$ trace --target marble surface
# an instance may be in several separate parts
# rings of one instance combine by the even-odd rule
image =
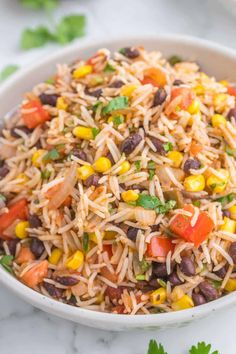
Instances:
[[[40,354],[44,353],[57,354],[139,354],[146,353],[149,340],[154,338],[163,343],[170,354],[186,354],[191,344],[204,340],[211,343],[223,354],[235,354],[234,328],[236,328],[236,308],[229,309],[215,314],[208,318],[192,324],[187,327],[161,331],[142,331],[119,333],[96,330],[79,325],[51,316],[36,309],[22,301],[1,286],[0,291],[0,354]],[[76,12],[86,13],[88,20],[87,38],[107,38],[107,34],[115,36],[119,36],[155,33],[175,33],[188,34],[213,40],[236,49],[235,35],[236,31],[236,20],[217,0],[80,0],[64,0],[63,5],[53,14],[56,20],[66,13]],[[0,31],[1,35],[0,48],[0,69],[9,63],[17,63],[23,66],[46,55],[56,48],[52,45],[24,53],[19,50],[19,37],[23,28],[49,22],[48,18],[43,14],[24,10],[18,5],[16,0],[0,0]]]

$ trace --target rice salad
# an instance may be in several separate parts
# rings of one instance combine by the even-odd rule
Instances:
[[[236,290],[236,161],[236,88],[227,80],[218,81],[204,73],[196,62],[185,61],[176,56],[166,59],[158,51],[148,52],[143,48],[125,47],[114,53],[102,48],[91,58],[57,66],[56,74],[27,92],[18,108],[7,117],[0,139],[0,264],[28,287],[64,303],[93,310],[119,314],[147,314],[183,310],[209,302]]]

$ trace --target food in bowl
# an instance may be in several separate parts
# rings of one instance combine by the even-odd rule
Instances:
[[[236,289],[234,266],[236,259],[236,188],[235,183],[236,167],[235,160],[236,112],[235,105],[236,89],[227,81],[218,82],[201,71],[197,63],[184,61],[177,57],[165,60],[158,51],[148,52],[143,48],[125,47],[112,55],[107,49],[102,49],[86,61],[79,60],[70,65],[58,65],[57,72],[53,77],[37,85],[25,97],[2,131],[0,180],[1,204],[0,224],[1,254],[0,263],[23,283],[36,291],[65,303],[93,310],[122,314],[145,314],[175,311],[194,307],[216,299]]]

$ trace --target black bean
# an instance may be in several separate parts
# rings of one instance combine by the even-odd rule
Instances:
[[[91,186],[97,186],[99,185],[98,181],[99,183],[100,176],[96,174],[94,174],[90,176],[84,181],[84,185],[88,188]]]
[[[114,158],[113,157],[111,153],[112,152],[107,152],[109,153],[105,156],[112,162],[110,163],[115,164]]]
[[[117,80],[115,81],[108,86],[111,88],[122,88],[120,87],[124,86],[124,82],[120,80]]]
[[[28,220],[30,227],[31,228],[37,228],[42,226],[42,223],[39,217],[35,214],[30,214]]]
[[[60,96],[56,94],[51,94],[41,93],[43,94],[39,95],[39,98],[42,103],[42,104],[46,105],[50,105],[54,107],[56,106],[58,97]]]
[[[0,179],[4,178],[9,172],[9,168],[5,165],[1,167],[0,168]]]
[[[192,158],[194,159],[187,159],[184,164],[183,169],[185,173],[189,173],[190,171],[190,169],[199,169],[201,166],[201,162],[196,158]]]
[[[183,256],[180,264],[180,269],[184,274],[188,276],[192,276],[195,275],[195,271],[196,272],[194,263],[190,257],[185,256],[184,258]]]
[[[62,297],[63,293],[63,289],[58,288],[56,287],[52,284],[45,282],[43,282],[43,285],[46,290],[50,296],[51,296],[58,299]]]
[[[66,303],[72,306],[76,306],[77,305],[77,301],[75,296],[73,294],[68,301],[66,298],[64,299]]]
[[[166,263],[159,263],[153,262],[152,267],[152,275],[153,275],[158,278],[164,278],[168,275],[167,272]]]
[[[0,159],[0,167],[4,167],[3,166],[5,162],[5,161]]]
[[[136,228],[130,226],[127,231],[127,237],[134,242],[136,241],[136,238],[139,230],[140,229]]]
[[[140,135],[141,134],[135,133],[124,140],[121,145],[121,152],[122,152],[128,155],[131,154],[142,140],[142,136]]]
[[[102,89],[90,90],[86,87],[84,91],[86,95],[87,95],[98,98],[102,95]]]
[[[134,185],[129,186],[129,188],[127,189],[138,190],[141,192],[147,190],[144,186],[140,185],[132,184]]]
[[[125,47],[120,50],[120,51],[123,55],[130,59],[134,59],[140,56],[140,53],[138,49],[130,47]]]
[[[156,278],[153,278],[148,281],[149,286],[155,289],[160,288],[158,287],[162,287],[161,286],[157,280]]]
[[[36,258],[40,258],[43,253],[45,249],[44,245],[42,241],[36,238],[33,238],[30,245],[30,248],[32,252],[35,256]]]
[[[77,149],[73,149],[71,152],[71,154],[80,159],[84,161],[87,161],[87,155],[83,150]]]
[[[203,295],[195,293],[193,293],[192,296],[193,301],[195,306],[198,306],[206,303],[206,301]]]
[[[218,298],[218,293],[216,289],[207,281],[203,281],[203,282],[199,284],[199,288],[202,294],[205,298],[208,301],[212,301]]]
[[[16,248],[16,247],[20,240],[18,239],[12,239],[7,241],[7,245],[11,255],[15,256]]]
[[[230,109],[227,115],[227,119],[230,120],[232,119],[230,118],[234,118],[235,122],[236,120],[236,108],[231,108],[233,109]]]
[[[162,155],[165,155],[166,153],[165,149],[164,148],[164,142],[163,142],[160,140],[154,137],[150,137],[151,142],[152,142],[156,149],[156,152]]]
[[[161,105],[166,100],[167,94],[165,89],[163,88],[159,88],[155,94],[154,97],[153,101],[153,105],[154,107],[157,106]]]
[[[138,281],[136,284],[136,288],[144,292],[147,292],[152,290],[155,289],[159,288],[160,286],[157,281],[156,279],[153,279],[149,281]]]
[[[70,276],[63,276],[59,277],[58,275],[55,280],[59,283],[65,286],[73,286],[75,285],[80,281],[74,277]]]
[[[181,285],[183,283],[179,278],[176,272],[174,272],[170,274],[168,278],[168,279],[172,285],[176,286],[177,285]]]
[[[174,86],[179,86],[185,83],[183,81],[179,79],[175,79],[173,83]]]
[[[37,148],[37,149],[41,149],[42,148],[42,144],[40,140],[40,138],[33,146]]]
[[[11,128],[10,133],[12,137],[19,138],[22,136],[18,134],[17,131],[17,130],[21,131],[26,134],[28,135],[31,134],[32,130],[27,127],[23,125],[21,125]]]
[[[159,231],[160,227],[160,224],[156,225],[149,226],[151,227],[151,231],[154,232],[155,232]]]
[[[222,213],[223,216],[226,217],[230,218],[230,214],[229,210],[223,210]]]
[[[234,264],[236,264],[236,241],[234,242],[230,245],[229,252],[229,254],[233,260]]]
[[[221,278],[222,279],[226,276],[227,270],[228,267],[224,266],[217,271],[215,271],[215,274]]]

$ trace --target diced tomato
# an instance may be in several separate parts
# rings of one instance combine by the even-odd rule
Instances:
[[[194,226],[191,226],[191,217],[185,215],[179,214],[175,217],[171,223],[170,228],[173,233],[189,242],[193,242],[195,246],[199,246],[203,241],[207,239],[208,235],[212,232],[214,225],[213,220],[209,217],[207,213],[201,211],[196,222]],[[184,206],[184,210],[194,214],[194,207],[190,204]]]
[[[34,255],[31,251],[29,247],[21,247],[21,248],[18,254],[16,260],[15,258],[16,263],[21,265],[21,264],[33,261],[34,259],[35,261],[35,257]]]
[[[30,129],[32,129],[36,127],[41,124],[45,123],[47,121],[51,118],[49,114],[43,107],[41,103],[37,100],[31,100],[23,105],[22,107],[21,114],[24,124]]]
[[[112,313],[117,314],[123,314],[125,313],[125,309],[124,305],[119,305],[112,308]]]
[[[169,238],[166,238],[158,236],[153,236],[155,237],[152,237],[150,242],[147,246],[147,256],[150,257],[154,258],[159,257],[163,257],[165,258],[169,252],[174,250],[174,246]]]
[[[108,286],[105,291],[105,295],[109,297],[110,301],[112,301],[112,303],[117,304],[119,300],[121,297],[122,293],[124,289],[125,288],[117,287],[119,288],[115,288]]]
[[[6,230],[14,221],[18,219],[23,220],[27,220],[28,216],[28,209],[27,204],[28,204],[26,199],[21,199],[12,205],[8,207],[9,211],[5,213],[0,215],[0,238],[4,239],[8,239],[9,237],[5,235],[4,237],[4,230]]]
[[[236,97],[236,87],[228,86],[227,89],[228,94],[232,95],[232,96]]]
[[[203,149],[203,146],[194,142],[192,142],[190,148],[190,152],[193,156],[197,156]]]
[[[177,88],[173,88],[171,92],[171,101],[177,97],[179,96],[183,97],[181,98],[181,102],[179,106],[181,110],[185,110],[189,107],[193,100],[193,94],[190,89],[183,87],[175,87]]]
[[[164,87],[166,84],[167,83],[165,74],[161,69],[152,67],[145,70],[144,71],[144,76],[142,82],[143,85],[147,84],[151,84],[156,87]]]
[[[23,282],[28,286],[31,288],[35,288],[38,284],[40,284],[47,275],[48,271],[48,262],[49,261],[45,260],[38,263],[31,268],[25,273],[23,275],[20,279]]]
[[[103,245],[103,252],[107,252],[109,258],[111,258],[113,254],[112,249],[112,245]]]

